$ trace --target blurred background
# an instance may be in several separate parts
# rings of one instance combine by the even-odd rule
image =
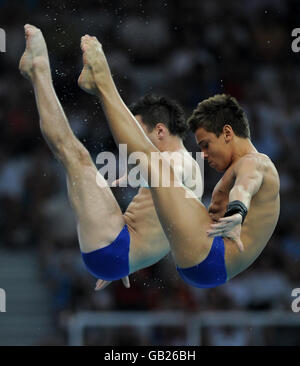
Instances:
[[[300,135],[300,88],[299,55],[291,51],[292,30],[299,26],[300,1],[274,0],[200,0],[118,0],[64,1],[24,0],[0,0],[0,27],[6,31],[8,50],[0,55],[0,287],[6,291],[6,313],[0,313],[0,345],[60,345],[79,344],[99,346],[162,345],[189,345],[194,342],[203,345],[300,345],[300,315],[292,312],[292,290],[300,287],[300,210],[300,187],[296,184],[300,177],[298,142]],[[131,276],[131,289],[126,289],[117,281],[100,293],[94,291],[96,280],[89,275],[82,264],[76,233],[75,221],[67,199],[64,172],[49,150],[41,135],[33,91],[29,82],[19,74],[18,63],[25,46],[23,27],[28,22],[42,29],[48,46],[55,88],[74,132],[95,158],[101,151],[117,151],[98,101],[84,93],[76,85],[82,66],[79,37],[87,33],[97,36],[104,46],[118,89],[127,104],[148,93],[164,94],[182,103],[188,117],[199,101],[219,93],[229,93],[237,98],[248,113],[253,141],[258,150],[270,156],[280,173],[282,206],[280,220],[274,235],[258,260],[246,271],[222,287],[206,290],[189,287],[178,276],[170,256],[156,265]],[[220,176],[206,166],[204,204],[209,205],[211,193]],[[114,193],[124,211],[137,191],[117,188]],[[189,135],[184,144],[194,154],[198,149],[193,136]]]

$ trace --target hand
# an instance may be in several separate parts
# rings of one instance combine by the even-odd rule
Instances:
[[[107,281],[99,279],[96,284],[95,291],[99,291],[102,290],[108,286],[113,281]],[[122,280],[123,283],[126,288],[130,288],[130,283],[128,275],[126,278],[125,276]]]
[[[240,238],[241,232],[242,217],[239,213],[229,217],[219,219],[217,224],[212,224],[211,226],[211,230],[207,230],[208,237],[219,237],[217,236],[228,238],[234,241],[237,245],[240,251],[242,252],[244,251],[244,247],[242,242]]]

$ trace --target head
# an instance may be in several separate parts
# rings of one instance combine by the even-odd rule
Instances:
[[[212,167],[218,171],[224,171],[229,167],[233,160],[233,155],[238,144],[243,140],[248,140],[251,138],[249,124],[248,120],[244,111],[238,103],[236,99],[228,95],[217,95],[201,102],[191,116],[188,121],[189,128],[195,133],[196,140],[209,163]]]
[[[184,138],[188,130],[188,126],[185,118],[184,111],[178,103],[166,97],[152,95],[148,95],[138,100],[138,101],[130,106],[131,111],[141,126],[148,137],[155,146],[159,148],[166,139],[172,137],[176,137],[180,139]]]

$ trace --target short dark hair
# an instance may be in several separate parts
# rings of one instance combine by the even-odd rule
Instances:
[[[195,133],[199,128],[203,128],[207,131],[213,133],[218,137],[222,134],[225,125],[230,125],[237,136],[243,138],[251,138],[249,123],[246,114],[235,98],[229,95],[223,94],[221,95],[217,95],[201,102],[194,111],[192,115],[187,122],[191,131]]]
[[[166,125],[171,135],[177,136],[181,138],[184,138],[188,131],[188,126],[183,109],[177,102],[169,98],[162,96],[150,95],[146,95],[130,106],[130,109],[133,115],[141,115],[143,121],[150,131],[151,133],[158,123],[162,123]]]

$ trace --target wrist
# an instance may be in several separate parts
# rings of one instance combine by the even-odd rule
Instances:
[[[231,202],[228,204],[226,212],[224,216],[225,217],[233,216],[235,214],[240,214],[242,217],[242,224],[243,224],[248,213],[248,210],[246,206],[240,201],[236,200],[236,201]]]

